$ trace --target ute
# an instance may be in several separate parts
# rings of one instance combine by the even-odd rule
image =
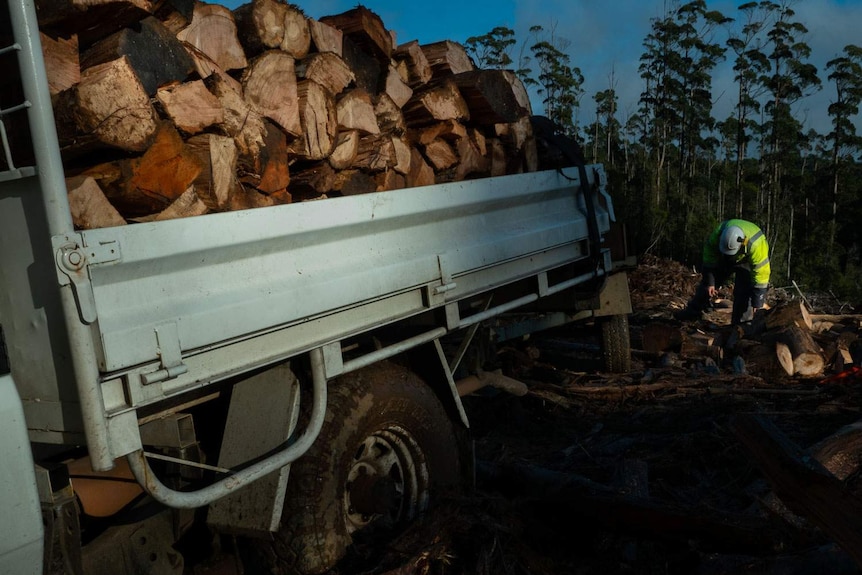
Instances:
[[[5,574],[66,573],[182,573],[185,559],[176,543],[199,531],[239,534],[254,564],[275,563],[304,573],[319,572],[336,563],[358,533],[398,528],[447,492],[465,487],[471,466],[469,419],[460,397],[489,385],[522,392],[522,385],[494,370],[494,345],[573,320],[592,319],[602,328],[606,366],[615,371],[629,369],[628,315],[631,309],[625,274],[616,270],[606,240],[614,215],[602,166],[579,163],[568,168],[196,217],[83,231],[73,229],[33,4],[26,0],[3,0],[1,57],[17,60],[18,77],[4,79],[1,119],[26,115],[35,162],[18,166],[3,130],[4,165],[0,174],[0,561]]]

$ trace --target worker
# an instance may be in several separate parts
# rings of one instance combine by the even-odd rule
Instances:
[[[735,273],[731,325],[751,321],[756,311],[764,306],[766,293],[770,277],[769,245],[763,232],[756,224],[740,219],[729,219],[717,226],[707,238],[703,248],[703,260],[702,279],[694,295],[685,309],[676,312],[675,317],[680,320],[700,319],[703,312],[717,294],[716,287],[722,285]]]

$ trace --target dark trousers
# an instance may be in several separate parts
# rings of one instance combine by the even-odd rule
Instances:
[[[743,322],[751,321],[753,317],[752,298],[754,294],[754,286],[749,267],[743,264],[731,267],[715,269],[714,274],[716,287],[722,286],[734,275],[733,303],[731,321],[732,326]],[[703,281],[699,284],[693,297],[687,307],[693,311],[702,312],[707,308],[710,303],[707,281]]]

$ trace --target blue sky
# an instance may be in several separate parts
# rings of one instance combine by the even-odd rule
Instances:
[[[397,0],[367,0],[362,4],[379,15],[387,27],[395,32],[399,43],[415,40],[426,43],[447,39],[463,43],[468,37],[485,34],[496,26],[506,26],[515,30],[519,40],[526,38],[529,26],[540,25],[571,42],[567,50],[572,65],[580,68],[585,76],[585,93],[579,123],[587,123],[593,120],[592,95],[609,87],[612,71],[622,114],[634,113],[642,86],[637,70],[643,39],[649,31],[651,18],[661,15],[668,0],[451,0],[426,2]],[[825,111],[833,94],[826,79],[825,63],[840,53],[846,44],[862,45],[862,0],[797,0],[793,6],[798,20],[810,30],[806,40],[812,50],[811,63],[817,66],[825,88],[797,109],[798,117],[822,133],[829,132],[830,124]],[[728,64],[714,74],[713,96],[716,102],[716,118],[723,119],[730,113],[733,89],[732,73]],[[293,0],[307,15],[316,18],[343,12],[357,6],[357,0]],[[708,0],[709,9],[718,9],[731,18],[737,16],[736,6],[743,1]],[[534,112],[541,113],[540,98],[533,96]],[[221,0],[227,6],[233,8],[243,3],[237,0]],[[857,127],[862,133],[862,121],[856,120]],[[717,40],[723,41],[725,35],[721,32]]]

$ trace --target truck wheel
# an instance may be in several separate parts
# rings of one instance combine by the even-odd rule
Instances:
[[[458,450],[453,425],[433,391],[411,372],[387,361],[333,380],[329,386],[329,403],[323,429],[310,450],[291,466],[281,529],[274,537],[271,560],[289,572],[316,574],[331,568],[344,556],[354,537],[392,532],[420,514],[441,491],[457,487],[460,479]]]
[[[600,322],[602,335],[602,345],[603,361],[606,371],[613,373],[624,373],[631,370],[631,348],[628,315],[620,314],[601,318]]]

